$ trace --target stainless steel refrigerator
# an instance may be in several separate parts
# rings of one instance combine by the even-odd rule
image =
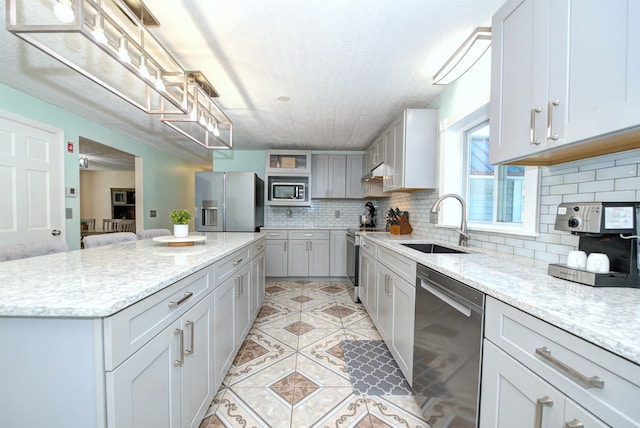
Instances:
[[[209,232],[250,232],[257,231],[263,226],[264,218],[264,182],[253,172],[195,172],[195,209],[196,231]]]

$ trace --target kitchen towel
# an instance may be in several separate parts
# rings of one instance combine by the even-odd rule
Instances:
[[[413,394],[410,387],[385,344],[380,340],[342,340],[341,344],[353,389],[355,394],[372,396],[383,395],[408,395]]]

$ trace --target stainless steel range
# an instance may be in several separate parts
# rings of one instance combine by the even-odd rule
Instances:
[[[358,293],[359,289],[358,285],[359,283],[359,253],[360,239],[359,232],[364,231],[375,231],[382,232],[386,230],[384,228],[366,227],[361,227],[359,228],[351,228],[347,229],[346,240],[347,238],[347,275],[354,286],[354,302],[359,302],[360,301]]]

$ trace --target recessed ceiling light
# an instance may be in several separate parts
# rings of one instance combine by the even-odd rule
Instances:
[[[286,102],[290,100],[290,97],[282,95],[283,96],[279,96],[278,95],[277,100],[284,102]]]

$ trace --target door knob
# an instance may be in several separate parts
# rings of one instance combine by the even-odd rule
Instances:
[[[51,232],[51,233],[53,236],[57,236],[61,235],[61,231],[56,229],[53,229]]]

